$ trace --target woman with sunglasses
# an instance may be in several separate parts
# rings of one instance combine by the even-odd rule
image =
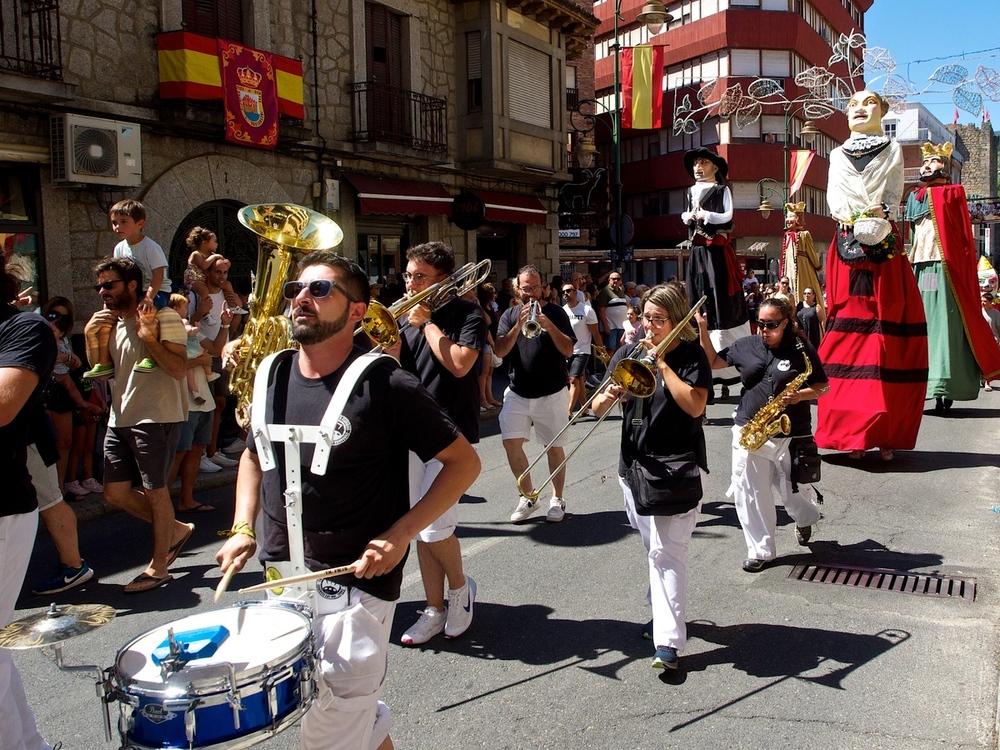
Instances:
[[[712,373],[693,327],[687,326],[655,363],[656,389],[650,398],[641,399],[628,395],[613,382],[595,398],[592,407],[596,416],[603,416],[622,396],[623,424],[618,472],[627,516],[632,527],[638,530],[647,553],[649,580],[648,597],[654,618],[642,628],[642,637],[653,640],[656,649],[652,665],[654,669],[675,669],[678,664],[677,652],[686,646],[685,615],[689,542],[697,521],[701,500],[688,501],[666,509],[669,515],[640,515],[637,511],[632,491],[625,479],[629,466],[642,456],[672,456],[693,452],[702,471],[708,471],[702,419],[712,381]],[[653,287],[643,295],[641,321],[649,336],[641,341],[650,351],[661,343],[688,312],[688,299],[681,284],[671,283]],[[614,354],[608,366],[610,371],[633,351],[623,347]]]
[[[820,518],[815,491],[811,486],[794,484],[791,477],[792,459],[790,445],[793,439],[811,437],[811,414],[808,401],[817,399],[830,388],[816,351],[799,329],[792,306],[778,297],[762,300],[758,314],[759,336],[742,337],[717,354],[710,339],[707,320],[701,313],[697,316],[704,350],[713,369],[734,366],[739,373],[744,390],[737,407],[733,432],[732,481],[726,496],[733,497],[747,547],[747,557],[741,566],[745,572],[759,572],[776,557],[776,500],[780,500],[795,523],[795,536],[799,545],[805,546],[811,537],[812,527]],[[792,428],[788,436],[778,433],[757,450],[749,451],[740,445],[741,430],[774,397],[779,396],[789,383],[806,370],[805,357],[809,358],[812,371],[804,387],[781,397]]]

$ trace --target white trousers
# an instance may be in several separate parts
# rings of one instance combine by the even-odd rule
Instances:
[[[772,560],[777,556],[775,540],[776,520],[776,502],[780,501],[797,526],[811,526],[819,521],[821,514],[815,499],[815,493],[810,485],[798,484],[798,492],[792,493],[790,474],[791,470],[790,437],[773,438],[756,451],[748,452],[739,445],[740,427],[734,425],[733,430],[731,484],[726,495],[733,498],[747,546],[747,558],[759,560]]]
[[[680,650],[686,645],[686,622],[685,617],[688,576],[688,546],[697,522],[700,506],[680,515],[668,516],[644,516],[636,513],[632,492],[623,478],[619,476],[619,482],[623,492],[626,513],[633,528],[638,530],[647,551],[649,579],[649,599],[652,606],[654,643],[656,647],[671,647]]]
[[[388,707],[378,700],[386,679],[388,644],[396,602],[386,601],[352,588],[350,592],[350,606],[343,611],[317,617],[313,624],[319,656],[316,699],[303,718],[301,725],[300,743],[302,750],[375,750],[389,734],[391,723]]]
[[[3,574],[0,578],[0,627],[9,624],[13,615],[16,600],[21,588],[35,539],[38,522],[38,510],[29,513],[0,517],[0,570]],[[28,704],[20,676],[8,649],[0,649],[0,747],[4,750],[50,750],[50,746],[38,732],[33,714]]]

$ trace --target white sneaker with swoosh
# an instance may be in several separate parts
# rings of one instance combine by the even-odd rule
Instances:
[[[473,616],[473,607],[476,596],[477,587],[475,582],[470,576],[466,576],[466,585],[456,590],[448,589],[448,610],[444,633],[446,638],[454,638],[463,634],[471,624]]]

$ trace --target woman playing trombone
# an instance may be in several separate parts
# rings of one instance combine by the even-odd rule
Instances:
[[[674,669],[678,663],[677,653],[686,643],[685,609],[687,584],[688,545],[699,514],[701,471],[708,471],[702,421],[712,377],[711,370],[694,328],[684,323],[654,363],[656,388],[649,398],[630,396],[615,380],[593,400],[593,411],[600,417],[623,397],[623,421],[619,475],[627,515],[632,526],[639,531],[647,552],[649,573],[649,597],[654,619],[643,628],[643,636],[653,640],[656,648],[652,666],[657,669]],[[697,500],[689,498],[657,509],[657,515],[642,515],[627,477],[634,477],[633,463],[654,457],[675,457],[690,454],[696,463]],[[675,330],[675,321],[681,321],[689,311],[687,297],[680,284],[672,283],[651,288],[642,297],[642,323],[649,336],[641,341],[642,353],[656,349]],[[621,347],[609,362],[609,372],[633,352]]]

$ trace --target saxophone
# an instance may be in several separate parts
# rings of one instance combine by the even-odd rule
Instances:
[[[807,353],[803,351],[805,370],[790,381],[782,391],[767,402],[741,430],[739,443],[741,447],[748,451],[753,451],[762,447],[766,442],[779,433],[787,436],[791,430],[791,424],[788,415],[784,413],[787,405],[782,401],[783,397],[800,389],[812,372],[811,362]],[[797,341],[797,348],[803,349],[801,341]]]

